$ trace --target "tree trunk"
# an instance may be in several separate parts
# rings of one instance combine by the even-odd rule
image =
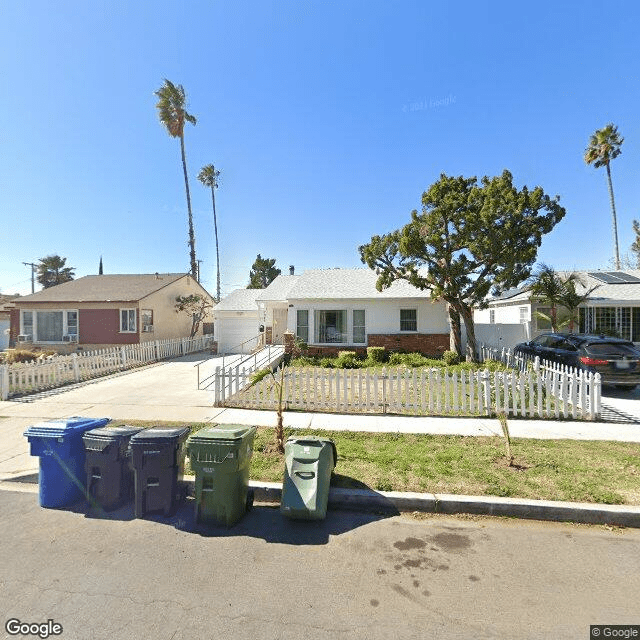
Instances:
[[[190,254],[191,274],[198,282],[198,267],[196,259],[195,244],[195,238],[189,186],[187,169],[183,135],[180,136],[181,154],[182,160],[186,194],[188,211],[189,243],[190,249]]]
[[[466,352],[466,360],[472,362],[478,362],[477,346],[473,316],[473,309],[469,306],[461,302],[459,309],[465,326],[467,339]]]
[[[609,192],[612,215],[612,225],[615,254],[615,262],[616,270],[620,270],[620,261],[618,241],[617,220],[611,175],[609,162],[606,165]]]
[[[450,350],[455,351],[461,358],[463,355],[462,351],[461,330],[461,321],[459,312],[448,302],[447,307],[450,323]]]
[[[215,188],[213,183],[211,188],[212,192],[212,202],[216,248],[216,261],[217,281],[216,298],[216,302],[220,301],[221,294],[220,279],[219,256],[218,232],[217,227],[217,222],[215,202]],[[215,167],[213,172],[214,178],[215,183]]]

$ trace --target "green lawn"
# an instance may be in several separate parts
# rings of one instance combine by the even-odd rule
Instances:
[[[512,439],[512,449],[516,466],[510,467],[505,462],[504,440],[497,437],[477,437],[308,431],[297,430],[296,435],[317,435],[333,438],[338,452],[338,460],[331,486],[369,488],[385,491],[391,490],[472,495],[494,495],[521,498],[640,505],[640,444],[595,441]],[[273,438],[273,429],[260,427],[257,432],[251,470],[251,480],[281,482],[284,462],[282,457],[269,451]],[[125,422],[147,426],[159,423]],[[194,424],[193,431],[210,425]],[[110,426],[123,425],[125,421],[114,421]],[[192,473],[187,460],[186,473]],[[173,426],[179,423],[162,423]],[[287,430],[287,436],[294,432]]]

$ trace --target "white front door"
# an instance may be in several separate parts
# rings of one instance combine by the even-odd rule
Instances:
[[[287,308],[281,309],[277,308],[273,310],[272,344],[284,344],[284,333],[287,328],[287,320],[288,310]]]

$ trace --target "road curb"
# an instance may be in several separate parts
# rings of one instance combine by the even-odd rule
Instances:
[[[463,495],[376,491],[369,489],[330,488],[328,507],[335,509],[349,509],[391,513],[408,512],[417,512],[447,514],[469,514],[588,524],[603,524],[636,528],[640,528],[640,507],[625,505],[612,505],[508,498],[488,496],[469,496]],[[249,486],[254,492],[254,502],[275,505],[280,503],[282,492],[282,483],[249,481]],[[20,491],[37,493],[37,475],[30,474],[0,481],[0,490]],[[187,494],[194,496],[195,476],[185,476],[184,480],[187,485]]]

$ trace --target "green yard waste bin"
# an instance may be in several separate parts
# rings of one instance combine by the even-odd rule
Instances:
[[[132,436],[141,431],[141,427],[122,426],[120,427],[108,427],[93,429],[84,433],[83,438],[85,450],[85,465],[87,480],[87,493],[90,500],[106,511],[113,510],[134,497],[134,476],[129,461],[130,456],[129,441]]]
[[[337,460],[337,454],[335,443],[330,439],[312,436],[303,438],[289,437],[285,444],[285,469],[280,510],[283,515],[295,519],[303,519],[320,520],[326,517],[328,499],[331,476]]]
[[[237,522],[252,505],[253,495],[248,486],[251,459],[256,428],[240,425],[220,425],[205,428],[191,435],[187,442],[187,450],[195,477],[196,521],[201,522],[221,524],[231,526]]]

